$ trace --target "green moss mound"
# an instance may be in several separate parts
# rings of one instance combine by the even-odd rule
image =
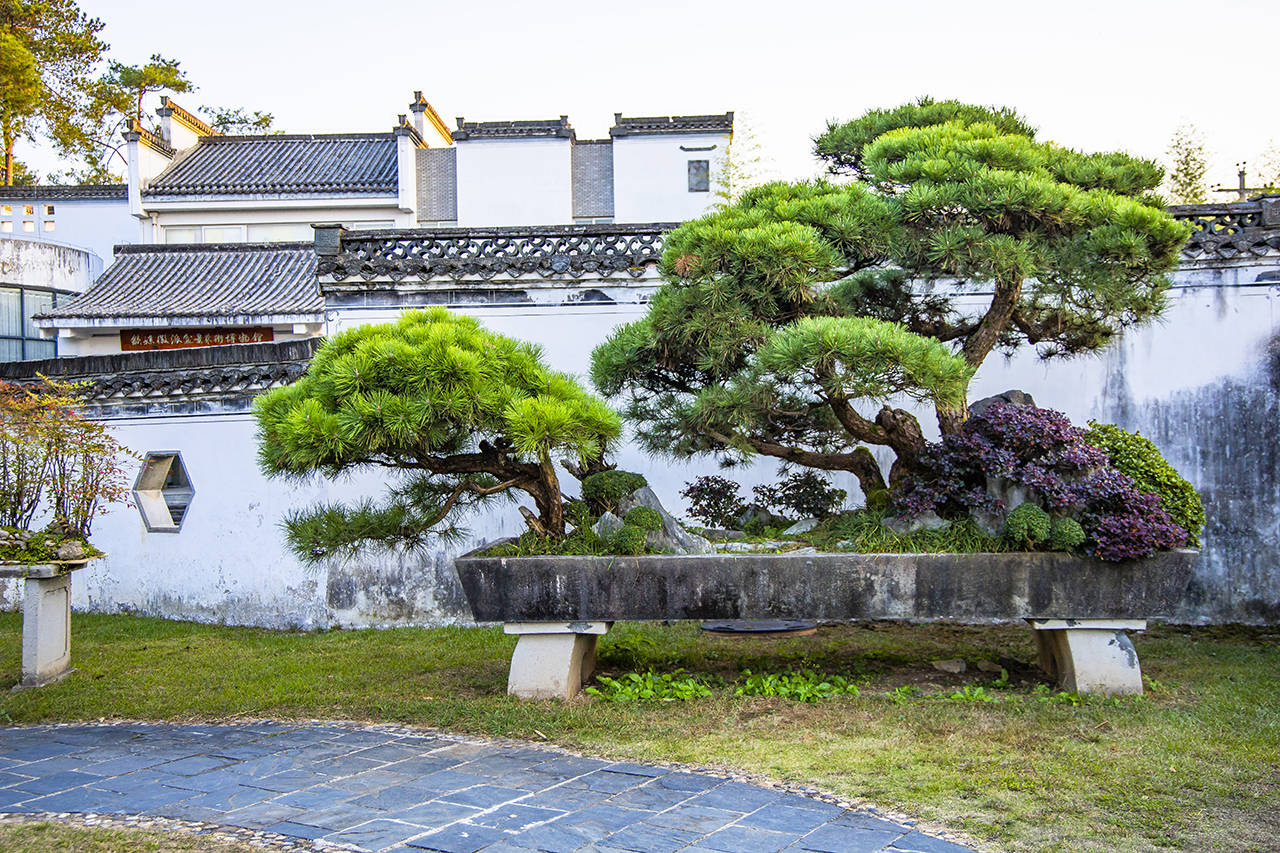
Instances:
[[[1048,542],[1052,550],[1063,551],[1071,551],[1083,544],[1086,538],[1083,528],[1074,518],[1060,518],[1053,522]]]
[[[588,476],[582,480],[582,498],[597,515],[606,511],[614,511],[622,498],[647,485],[647,481],[641,474],[617,470],[610,470],[596,473]]]
[[[646,532],[655,532],[663,528],[663,521],[661,515],[654,509],[644,506],[638,506],[631,509],[624,518],[625,523],[638,528]]]
[[[610,539],[607,546],[608,553],[616,555],[631,556],[643,555],[646,551],[645,531],[637,526],[627,524],[617,531]]]
[[[1115,468],[1131,478],[1139,489],[1160,496],[1162,506],[1176,524],[1188,532],[1188,545],[1197,546],[1205,521],[1205,511],[1200,497],[1193,486],[1166,461],[1154,443],[1139,434],[1129,432],[1115,425],[1099,423],[1091,420],[1084,440],[1106,453]]]

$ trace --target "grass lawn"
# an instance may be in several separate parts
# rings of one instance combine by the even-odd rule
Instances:
[[[39,822],[0,825],[0,849],[9,853],[52,853],[56,851],[74,851],[78,853],[186,853],[193,850],[202,853],[252,853],[259,849],[246,844],[203,836],[132,829],[75,826]]]
[[[803,667],[856,678],[862,692],[809,704],[777,698],[735,697],[727,686],[707,698],[671,703],[612,703],[586,697],[569,703],[516,701],[505,696],[506,667],[514,641],[495,628],[292,633],[77,613],[73,618],[73,663],[80,670],[58,686],[10,694],[6,688],[18,679],[20,614],[0,614],[0,721],[18,723],[111,719],[221,720],[248,717],[351,719],[415,724],[461,732],[547,741],[610,757],[681,762],[740,770],[811,785],[967,832],[996,850],[1276,850],[1280,837],[1280,633],[1275,629],[1157,627],[1135,639],[1150,688],[1145,699],[1085,700],[1054,693],[1032,667],[1033,641],[1028,628],[872,623],[824,627],[816,637],[784,639],[713,637],[687,622],[673,626],[621,624],[601,641],[600,662],[605,674],[682,668],[718,684],[732,684],[742,671],[784,672]],[[971,669],[961,676],[938,673],[928,661],[964,657]],[[978,659],[999,661],[1009,673],[1008,686],[994,686],[999,675],[974,670]]]

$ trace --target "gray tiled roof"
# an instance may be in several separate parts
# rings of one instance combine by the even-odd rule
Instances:
[[[732,132],[734,112],[730,111],[724,114],[710,115],[639,117],[624,117],[619,113],[615,113],[615,125],[610,131],[611,136],[647,134],[679,134],[712,133],[723,134]]]
[[[394,133],[372,134],[219,136],[203,137],[150,182],[143,194],[148,197],[207,195],[354,194],[395,194],[397,190],[397,157]]]
[[[45,201],[68,200],[127,200],[127,185],[123,183],[107,184],[44,185],[34,186],[0,186],[0,198]]]
[[[66,304],[37,317],[41,320],[104,320],[114,318],[201,318],[220,319],[321,314],[325,305],[315,277],[316,262],[313,243],[266,243],[256,244],[166,245],[117,245],[114,262],[87,291]]]
[[[536,120],[467,122],[464,118],[457,118],[458,129],[452,133],[453,139],[459,141],[475,138],[508,138],[551,137],[574,138],[574,130],[570,125],[567,116],[561,116],[557,119]]]
[[[612,140],[580,141],[573,146],[571,159],[573,216],[582,218],[593,217],[610,217],[614,215],[614,177]]]

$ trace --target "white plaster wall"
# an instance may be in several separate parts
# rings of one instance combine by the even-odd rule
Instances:
[[[288,233],[267,242],[313,240],[313,224],[340,223],[351,229],[395,227],[401,214],[395,198],[386,198],[354,200],[350,204],[309,202],[304,204],[260,202],[236,204],[205,205],[197,209],[169,209],[156,205],[148,207],[160,232],[154,236],[155,242],[164,242],[166,228],[189,228],[194,226],[261,225],[289,225]],[[245,228],[242,232],[241,241],[258,241]]]
[[[458,225],[463,227],[562,224],[572,223],[571,142],[566,138],[500,140],[466,140],[457,142]]]
[[[624,223],[683,221],[700,217],[715,202],[714,177],[717,161],[723,158],[729,134],[655,134],[618,136],[613,139],[615,222]],[[688,187],[688,164],[689,160],[707,160],[711,163],[712,190],[705,192],[689,192]],[[685,151],[680,148],[704,148],[715,145],[712,151]]]

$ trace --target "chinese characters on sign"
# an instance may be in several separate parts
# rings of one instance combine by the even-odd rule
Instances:
[[[196,329],[173,329],[169,328],[124,330],[120,333],[122,351],[166,350],[184,348],[262,343],[273,341],[273,329],[269,327],[217,327]]]

